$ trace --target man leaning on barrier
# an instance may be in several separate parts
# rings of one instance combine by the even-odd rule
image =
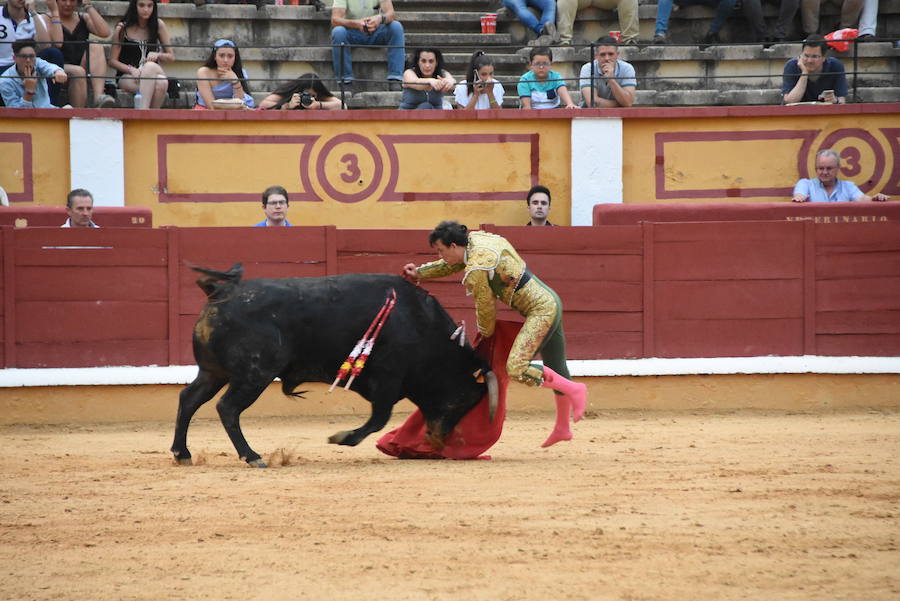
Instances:
[[[628,107],[633,105],[635,99],[636,81],[636,75],[634,67],[629,63],[620,59],[618,45],[614,37],[607,36],[601,38],[596,42],[595,59],[592,63],[587,63],[582,66],[580,73],[579,81],[582,97],[582,107]]]
[[[845,104],[848,90],[844,66],[838,59],[825,56],[827,43],[821,35],[812,35],[802,42],[801,54],[796,58],[791,59],[784,65],[782,91],[784,104],[818,101],[835,104]]]
[[[863,193],[853,182],[836,179],[840,169],[840,157],[836,151],[829,149],[817,151],[815,162],[816,178],[800,179],[795,185],[791,201],[799,203],[814,202],[888,201],[890,197],[881,193],[870,196]]]

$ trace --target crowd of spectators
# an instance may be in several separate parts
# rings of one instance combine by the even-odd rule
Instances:
[[[67,87],[68,106],[109,108],[118,102],[104,91],[107,69],[115,69],[116,88],[134,94],[134,108],[160,108],[172,91],[173,82],[163,67],[177,59],[167,26],[158,15],[157,0],[129,0],[125,14],[112,31],[90,0],[46,0],[46,14],[37,14],[33,0],[7,0],[0,16],[0,89],[6,106],[47,108],[59,105],[59,86]],[[520,76],[516,86],[519,108],[630,107],[636,102],[637,77],[633,66],[619,57],[619,46],[639,44],[637,0],[502,0],[533,33],[527,71]],[[331,38],[336,94],[315,74],[306,74],[275,89],[257,108],[265,110],[333,110],[346,108],[345,99],[355,91],[351,48],[366,45],[387,47],[387,90],[401,91],[399,109],[502,109],[506,89],[494,74],[494,60],[482,50],[474,53],[462,80],[457,81],[447,68],[440,48],[417,48],[406,57],[403,27],[390,0],[334,0],[331,10]],[[821,36],[820,0],[782,0],[771,33],[764,23],[761,0],[740,1],[752,34],[768,43],[790,39],[798,18],[806,35],[801,54],[784,64],[782,101],[844,103],[848,94],[843,64],[836,58],[826,56],[829,47]],[[194,109],[256,108],[249,74],[243,66],[238,45],[227,38],[214,41],[208,58],[197,71]],[[593,60],[583,65],[574,84],[581,93],[574,99],[562,75],[553,69],[553,45],[572,45],[576,12],[589,7],[617,10],[621,31],[595,41]],[[658,0],[654,44],[667,44],[670,14],[676,8],[700,3],[716,9],[708,30],[701,41],[701,48],[720,42],[719,31],[734,12],[737,0]],[[840,26],[860,24],[861,36],[874,36],[878,0],[832,0],[840,6]],[[90,36],[111,38],[108,61],[102,44],[88,41]]]

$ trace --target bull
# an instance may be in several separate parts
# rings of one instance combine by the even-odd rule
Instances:
[[[396,306],[384,324],[364,371],[354,381],[350,388],[371,403],[371,416],[361,427],[332,434],[329,443],[355,446],[371,433],[381,430],[390,418],[394,404],[406,397],[420,409],[426,422],[427,441],[438,450],[445,439],[466,413],[476,406],[489,388],[492,415],[497,402],[496,378],[471,346],[450,339],[457,325],[434,297],[398,276],[374,274],[350,274],[311,278],[257,279],[242,280],[243,269],[239,262],[226,272],[193,267],[207,276],[196,281],[208,298],[193,330],[193,350],[199,370],[197,377],[180,393],[172,453],[179,464],[191,465],[191,454],[187,447],[187,432],[194,413],[228,384],[228,388],[216,405],[220,419],[240,458],[252,466],[265,467],[265,463],[246,441],[240,426],[240,416],[276,377],[281,379],[284,394],[302,398],[296,388],[304,382],[331,382],[350,350],[367,329],[392,290],[397,294]]]

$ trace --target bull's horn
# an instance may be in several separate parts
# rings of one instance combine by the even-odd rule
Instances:
[[[485,375],[487,381],[489,400],[489,417],[490,423],[493,423],[497,410],[499,401],[499,388],[497,379],[495,375],[492,371],[488,371]]]

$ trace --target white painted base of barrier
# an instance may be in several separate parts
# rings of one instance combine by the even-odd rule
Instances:
[[[578,377],[753,374],[793,374],[808,373],[831,374],[900,374],[900,357],[882,357],[764,356],[766,357],[647,359],[623,360],[569,360],[570,375]],[[197,366],[61,368],[43,369],[12,369],[0,370],[0,388],[47,386],[187,384],[195,378],[198,370]]]

